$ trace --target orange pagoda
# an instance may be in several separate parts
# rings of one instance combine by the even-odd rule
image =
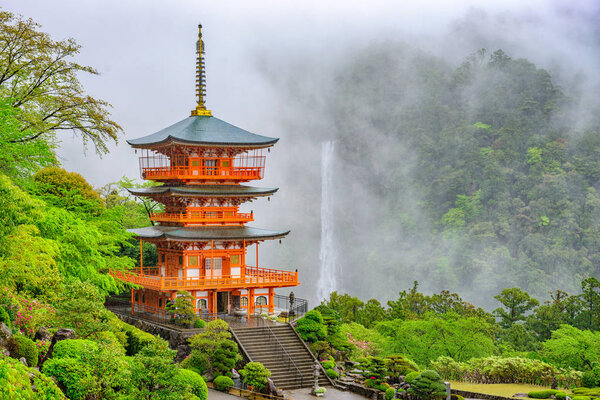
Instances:
[[[255,219],[253,213],[239,213],[240,204],[262,197],[273,195],[278,189],[250,187],[241,183],[263,179],[265,159],[264,150],[274,145],[279,139],[259,135],[246,131],[214,117],[205,105],[204,54],[201,26],[199,24],[199,38],[197,46],[197,86],[198,104],[189,117],[151,135],[128,141],[131,146],[141,150],[140,167],[142,178],[155,181],[163,185],[140,189],[129,189],[132,194],[150,198],[164,205],[164,212],[151,214],[153,226],[130,230],[143,242],[155,243],[158,253],[158,266],[145,269],[141,259],[139,270],[126,272],[112,271],[114,278],[134,284],[141,288],[131,290],[132,314],[136,311],[151,312],[164,317],[167,301],[175,299],[179,290],[185,290],[193,296],[197,314],[243,313],[249,316],[257,310],[274,312],[274,288],[295,286],[299,284],[297,272],[258,267],[258,245],[260,241],[284,238],[290,231],[272,231],[246,226]],[[256,245],[256,266],[246,266],[246,250],[251,245]]]

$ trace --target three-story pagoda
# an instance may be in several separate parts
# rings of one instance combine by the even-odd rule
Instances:
[[[131,230],[140,241],[155,243],[158,253],[158,266],[153,268],[144,268],[141,260],[139,270],[127,272],[112,271],[113,276],[123,281],[135,284],[142,288],[131,290],[132,311],[142,311],[165,315],[166,302],[174,299],[178,290],[185,290],[193,296],[196,313],[230,313],[236,309],[243,309],[249,316],[258,308],[273,312],[274,288],[295,286],[299,284],[297,272],[263,268],[258,267],[258,243],[265,240],[279,239],[287,235],[290,231],[272,231],[245,226],[254,220],[253,213],[239,213],[239,204],[274,194],[278,189],[247,186],[241,183],[263,179],[265,159],[264,150],[274,145],[279,139],[262,136],[246,131],[214,117],[205,105],[204,48],[200,24],[197,49],[197,86],[198,104],[189,117],[175,124],[148,136],[128,141],[131,146],[141,150],[140,167],[142,179],[157,181],[163,185],[140,189],[129,189],[133,195],[148,197],[164,205],[164,212],[151,214],[151,220],[158,224],[149,227]],[[246,266],[246,250],[251,245],[256,245],[256,266]]]

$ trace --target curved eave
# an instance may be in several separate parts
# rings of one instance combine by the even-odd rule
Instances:
[[[150,149],[163,146],[167,144],[197,145],[215,147],[258,148],[266,148],[274,145],[279,139],[255,134],[219,119],[211,116],[191,116],[150,135],[126,141],[134,148],[146,148]]]
[[[159,195],[168,193],[179,196],[208,197],[218,196],[221,197],[250,197],[269,196],[278,191],[278,188],[259,188],[240,185],[200,185],[196,186],[158,186],[138,189],[132,188],[126,189],[132,194],[138,196],[146,196]]]
[[[239,240],[245,240],[254,241],[279,239],[284,237],[291,231],[274,231],[244,226],[240,227],[181,227],[159,226],[153,226],[144,228],[130,229],[128,231],[144,239],[164,239],[178,241],[197,241],[220,240],[226,241]]]

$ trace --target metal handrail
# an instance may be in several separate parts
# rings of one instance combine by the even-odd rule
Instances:
[[[290,362],[296,371],[297,375],[300,379],[300,386],[303,387],[303,376],[301,372],[289,354],[281,343],[276,336],[267,323],[263,325],[266,327],[269,334],[275,341],[278,346],[279,346],[282,356],[285,355],[289,361],[287,365],[288,369],[289,372],[290,370]],[[296,378],[297,382],[298,378]],[[272,342],[272,340],[269,341]]]

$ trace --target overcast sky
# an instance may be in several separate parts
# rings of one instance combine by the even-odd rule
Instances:
[[[206,48],[207,104],[214,116],[258,134],[282,138],[267,158],[265,179],[257,185],[282,188],[269,204],[264,199],[245,206],[257,211],[256,227],[293,229],[283,246],[270,242],[264,243],[265,262],[280,266],[283,259],[302,273],[316,266],[289,256],[289,246],[307,246],[299,237],[318,236],[318,221],[296,222],[285,207],[286,197],[301,197],[314,204],[320,197],[319,175],[313,177],[312,193],[307,193],[307,186],[294,185],[295,176],[285,176],[283,172],[294,157],[299,132],[314,140],[327,139],[327,132],[310,132],[317,124],[309,123],[319,114],[307,115],[307,129],[287,133],[279,116],[295,112],[287,102],[294,94],[285,92],[299,70],[315,75],[313,80],[304,76],[298,82],[308,82],[314,87],[302,91],[317,99],[336,67],[369,45],[390,42],[403,42],[440,57],[457,66],[466,56],[483,47],[491,51],[502,49],[515,58],[526,58],[547,69],[564,85],[572,81],[583,82],[584,89],[599,93],[600,67],[599,2],[591,0],[536,0],[452,1],[430,0],[384,1],[372,0],[318,1],[82,0],[3,0],[1,6],[6,10],[33,18],[55,39],[73,38],[83,47],[76,61],[95,67],[100,76],[80,76],[88,93],[112,103],[112,116],[125,130],[120,142],[109,146],[111,153],[99,159],[92,147],[83,155],[81,141],[63,132],[60,154],[66,169],[80,173],[95,187],[119,180],[120,176],[139,177],[137,157],[124,140],[151,134],[187,117],[195,105],[195,46],[198,22],[202,24]],[[296,293],[311,298],[311,284],[300,287]],[[307,212],[318,212],[318,205],[313,205]]]
[[[499,1],[291,1],[79,0],[3,0],[2,8],[29,17],[42,24],[42,29],[57,39],[72,37],[83,47],[77,61],[97,68],[102,75],[81,78],[89,93],[111,102],[114,119],[123,126],[125,134],[119,144],[111,146],[111,153],[100,160],[91,149],[83,156],[80,141],[64,134],[61,154],[65,168],[82,173],[95,187],[117,180],[123,175],[138,175],[137,159],[124,140],[150,134],[188,116],[195,103],[194,94],[195,42],[198,23],[202,23],[206,46],[208,105],[215,116],[254,132],[282,138],[274,151],[286,153],[286,132],[279,131],[273,111],[281,106],[265,72],[276,74],[293,64],[321,65],[325,69],[346,53],[368,43],[386,40],[400,40],[417,43],[456,62],[491,40],[499,46],[516,47],[513,51],[551,67],[560,64],[560,60],[572,58],[592,71],[598,71],[598,2],[586,0],[568,1],[505,0]],[[480,30],[466,44],[464,35],[456,42],[451,36],[464,27]],[[590,20],[596,24],[577,23]]]

